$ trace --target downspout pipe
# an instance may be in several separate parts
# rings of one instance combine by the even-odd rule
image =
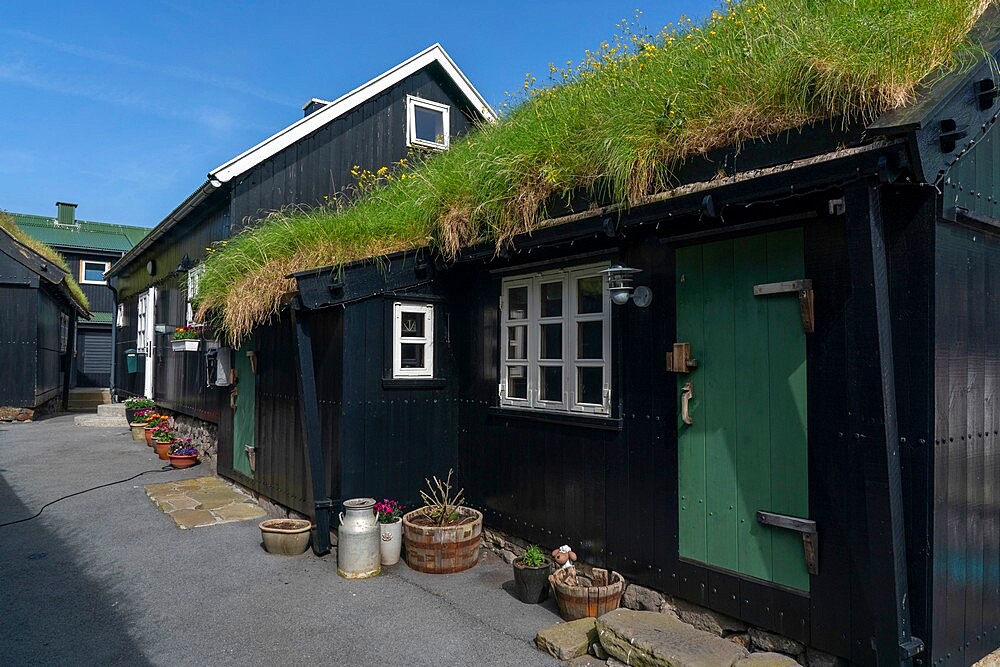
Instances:
[[[113,402],[117,400],[116,390],[117,376],[117,331],[118,327],[117,316],[118,308],[120,304],[117,286],[117,277],[112,277],[107,281],[107,285],[113,294],[113,301],[114,307],[112,313],[111,338],[111,345],[112,351],[110,363],[110,376],[109,389]]]
[[[296,334],[296,344],[301,412],[307,459],[307,474],[316,527],[312,542],[314,553],[319,556],[329,553],[331,544],[330,539],[331,514],[333,502],[326,490],[327,467],[322,442],[310,325],[310,316],[297,295],[293,300],[291,312]]]

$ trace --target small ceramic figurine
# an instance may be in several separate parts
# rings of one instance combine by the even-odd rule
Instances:
[[[573,567],[573,565],[578,558],[568,545],[564,545],[554,550],[550,553],[554,561],[563,569]]]

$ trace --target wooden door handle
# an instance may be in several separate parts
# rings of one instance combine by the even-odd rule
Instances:
[[[681,395],[681,418],[683,423],[687,425],[693,424],[693,421],[690,415],[689,408],[689,402],[693,395],[693,387],[692,382],[688,381],[683,385]]]

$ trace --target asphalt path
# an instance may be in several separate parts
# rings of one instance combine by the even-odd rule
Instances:
[[[544,605],[523,605],[510,595],[511,567],[487,552],[477,567],[456,575],[424,575],[397,564],[370,581],[348,581],[337,576],[335,555],[284,557],[264,553],[255,520],[182,530],[149,502],[142,485],[203,475],[212,472],[201,466],[185,471],[159,471],[163,463],[144,445],[133,442],[127,429],[74,427],[71,416],[58,416],[32,423],[0,425],[0,524],[30,516],[47,502],[77,491],[152,470],[137,479],[79,495],[50,506],[38,519],[0,528],[0,665],[504,665],[519,666],[559,664],[533,647],[535,632],[560,620],[551,600]]]

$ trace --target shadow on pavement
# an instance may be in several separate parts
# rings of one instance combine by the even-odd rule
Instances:
[[[135,622],[126,609],[128,603],[87,576],[75,561],[73,548],[45,527],[44,514],[35,520],[0,528],[0,664],[10,665],[69,664],[114,664],[151,665],[129,633]],[[0,524],[34,515],[38,508],[27,508],[0,474]]]

